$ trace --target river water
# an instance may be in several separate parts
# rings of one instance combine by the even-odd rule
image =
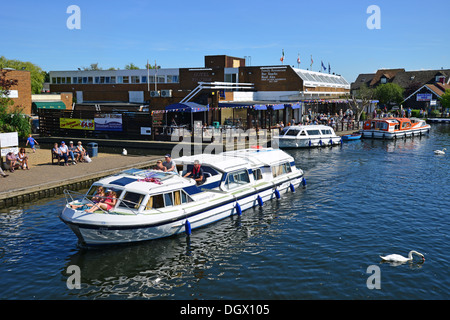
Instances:
[[[85,299],[171,299],[175,300],[248,299],[450,299],[449,251],[450,149],[450,125],[433,125],[429,136],[395,141],[362,140],[345,143],[340,147],[287,151],[295,157],[297,165],[305,171],[308,187],[285,195],[279,200],[265,203],[263,207],[245,211],[241,217],[232,217],[194,231],[189,239],[184,235],[144,243],[114,247],[79,248],[75,235],[59,220],[58,215],[65,201],[61,196],[0,211],[0,299],[55,299],[62,300]],[[411,249],[425,254],[425,263],[415,262],[396,266],[381,262],[379,256],[394,253],[406,256]],[[81,288],[68,289],[68,266],[80,267]],[[435,156],[433,150],[445,148],[449,150],[445,156]]]

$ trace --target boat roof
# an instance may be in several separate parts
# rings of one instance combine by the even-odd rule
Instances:
[[[195,160],[198,160],[203,167],[207,165],[217,169],[224,172],[237,169],[244,168],[248,167],[248,162],[243,159],[236,157],[228,156],[223,153],[218,154],[202,154],[190,156],[185,156],[178,158],[174,159],[174,161],[177,165],[180,164],[193,164]]]
[[[93,184],[96,185],[102,185],[110,189],[122,189],[126,188],[129,191],[142,192],[147,193],[154,189],[164,189],[168,188],[173,189],[173,186],[184,187],[189,186],[196,183],[188,179],[184,178],[176,174],[153,170],[129,169],[114,175],[103,178]]]
[[[287,126],[283,128],[285,129],[317,129],[333,129],[332,127],[325,125],[295,125],[291,126]]]
[[[293,162],[295,159],[283,151],[279,149],[269,148],[259,148],[255,147],[255,148],[244,149],[232,151],[224,152],[224,154],[235,157],[241,158],[252,164],[252,166],[268,166],[279,163],[285,161]]]

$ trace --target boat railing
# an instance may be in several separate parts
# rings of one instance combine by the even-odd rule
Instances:
[[[105,196],[92,195],[88,195],[74,191],[68,190],[64,190],[63,192],[66,200],[66,204],[68,204],[77,200],[81,198],[81,202],[85,201],[88,203],[86,204],[97,205],[95,204],[99,203],[91,199],[93,198],[100,199],[105,199],[109,198]],[[108,211],[101,208],[101,207],[97,206],[97,208],[105,213],[109,213]],[[76,197],[76,199],[73,198]]]

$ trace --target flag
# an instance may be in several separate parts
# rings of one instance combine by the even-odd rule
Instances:
[[[331,70],[330,63],[328,63],[328,70],[330,74],[331,72]]]
[[[297,63],[300,64],[301,62],[299,54],[298,53]]]
[[[322,67],[326,72],[327,69],[324,64],[322,60],[321,65],[322,63]]]
[[[285,61],[284,60],[284,48],[282,51],[282,55],[280,59],[281,62]]]

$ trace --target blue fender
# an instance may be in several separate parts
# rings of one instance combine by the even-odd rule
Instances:
[[[189,221],[187,220],[186,219],[185,226],[185,231],[187,235],[190,235],[191,233],[191,226]]]
[[[257,198],[258,204],[261,208],[263,205],[263,201],[260,195],[259,194]]]
[[[289,186],[291,191],[294,192],[295,192],[295,188],[293,184],[291,182],[290,186]]]
[[[236,212],[240,217],[242,213],[242,210],[239,204],[239,203],[236,202],[236,207],[235,205]]]
[[[301,184],[302,182],[303,187],[306,187],[306,180],[307,179],[303,178]]]
[[[278,189],[275,189],[274,192],[277,199],[280,199],[281,197],[281,195]]]

